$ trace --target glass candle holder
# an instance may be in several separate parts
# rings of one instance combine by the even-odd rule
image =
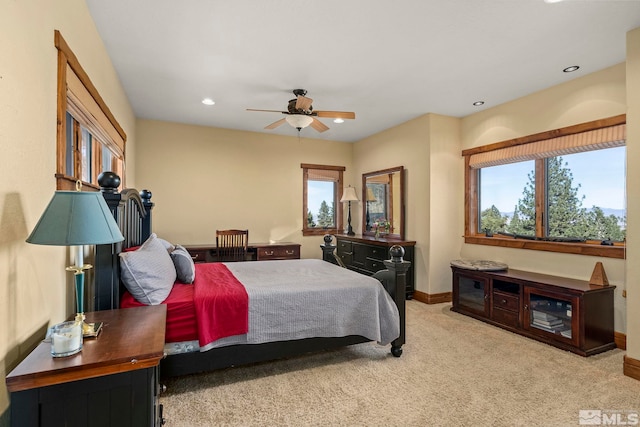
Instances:
[[[53,326],[51,332],[51,355],[54,357],[63,357],[75,354],[81,351],[83,342],[82,337],[82,326],[81,322],[73,321],[68,321]]]

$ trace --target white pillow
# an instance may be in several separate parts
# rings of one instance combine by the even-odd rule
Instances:
[[[195,276],[195,266],[192,258],[188,251],[182,245],[177,244],[174,249],[170,254],[172,260],[174,264],[177,275],[177,279],[181,282],[187,284],[193,283]]]
[[[169,294],[176,279],[176,270],[170,255],[154,233],[135,251],[120,253],[121,279],[128,290],[139,302],[149,305],[157,305],[164,301]]]

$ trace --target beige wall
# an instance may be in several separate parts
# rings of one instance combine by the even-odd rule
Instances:
[[[55,191],[57,50],[54,46],[54,29],[59,29],[129,137],[128,157],[133,155],[134,116],[88,12],[85,2],[81,0],[25,0],[21,1],[2,1],[0,9],[0,143],[2,151],[2,166],[0,170],[0,377],[4,377],[44,335],[46,326],[62,321],[74,311],[73,287],[63,268],[70,263],[67,249],[26,244],[25,240]],[[0,387],[0,425],[7,420],[8,395],[3,381]]]
[[[288,241],[302,244],[301,253],[302,258],[321,258],[322,236],[302,237],[302,163],[345,166],[344,184],[359,187],[354,179],[352,163],[353,144],[325,141],[303,137],[274,135],[154,121],[140,120],[137,125],[137,153],[138,157],[136,179],[140,188],[148,188],[153,194],[154,207],[153,228],[157,234],[174,243],[187,244],[215,244],[215,229],[248,228],[250,242]],[[314,132],[311,128],[303,130],[303,135]]]
[[[626,113],[625,64],[621,64],[575,79],[565,83],[466,117],[462,119],[462,148],[466,149],[478,146]],[[588,280],[597,261],[602,261],[610,283],[617,286],[615,293],[615,326],[617,331],[624,332],[626,328],[626,301],[621,295],[625,285],[625,261],[616,259],[593,257],[476,245],[462,244],[461,254],[463,258],[476,259],[491,259],[505,262],[513,268]],[[464,189],[460,188],[460,194],[464,194]],[[633,159],[630,152],[628,158]],[[629,226],[629,234],[633,230]],[[633,184],[628,180],[628,186]]]
[[[459,138],[459,119],[431,114],[427,114],[359,141],[354,145],[354,167],[356,175],[398,166],[405,167],[405,239],[416,241],[414,270],[417,290],[429,294],[448,292],[451,287],[449,260],[458,257],[462,233],[460,196],[457,190],[462,183],[462,169]],[[357,215],[360,225],[362,216],[362,205],[359,205]],[[361,232],[361,226],[354,228],[357,233]]]
[[[626,285],[627,289],[627,355],[636,360],[640,360],[640,283],[638,279],[640,274],[640,168],[635,164],[640,158],[640,27],[628,33],[627,40],[626,82],[627,90],[627,203],[628,207],[627,218],[628,222],[627,241]]]

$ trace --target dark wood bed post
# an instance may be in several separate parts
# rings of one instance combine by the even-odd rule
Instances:
[[[115,244],[103,245],[96,245],[95,249],[94,274],[95,281],[94,292],[88,295],[89,300],[88,305],[90,311],[108,310],[118,308],[120,297],[119,262],[118,254],[122,249],[142,244],[151,235],[151,213],[153,206],[151,199],[152,193],[143,189],[139,195],[135,189],[127,189],[117,192],[121,182],[120,177],[113,172],[102,172],[98,178],[98,182],[105,200],[119,227],[126,240]]]
[[[394,292],[392,296],[398,308],[400,315],[400,336],[392,342],[391,352],[395,357],[399,357],[402,353],[402,346],[405,342],[406,314],[406,274],[412,262],[402,260],[405,252],[403,246],[395,245],[388,250],[392,259],[383,261],[388,270],[395,279],[395,283]]]
[[[391,353],[396,357],[400,357],[402,353],[402,346],[405,342],[406,314],[406,274],[412,262],[402,260],[405,252],[403,247],[399,245],[394,245],[389,249],[390,259],[383,261],[387,269],[376,272],[372,277],[380,280],[387,291],[393,299],[398,309],[400,320],[400,336],[392,342]],[[320,245],[323,252],[323,260],[347,268],[335,253],[336,246],[332,244],[333,235],[324,235],[324,244]]]

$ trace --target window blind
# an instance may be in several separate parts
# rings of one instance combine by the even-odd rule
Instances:
[[[474,169],[544,158],[552,157],[602,149],[624,146],[626,142],[626,124],[621,124],[559,137],[546,139],[525,144],[503,148],[471,155],[469,161],[469,166]]]
[[[88,91],[80,79],[75,73],[71,67],[67,65],[66,75],[68,110],[70,114],[104,143],[120,158],[124,158],[124,141],[117,130]]]

